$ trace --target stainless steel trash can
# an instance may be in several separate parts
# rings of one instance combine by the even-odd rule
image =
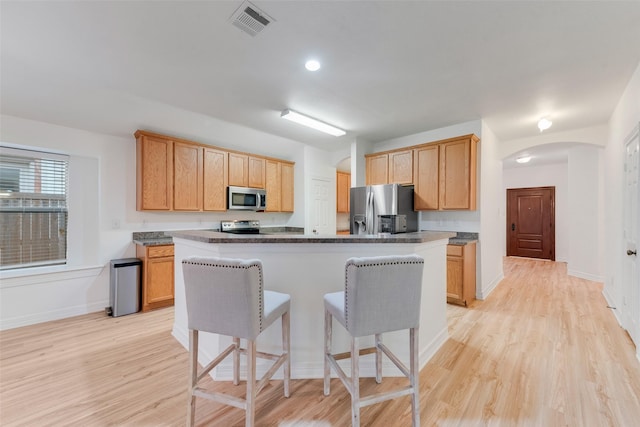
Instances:
[[[121,259],[111,260],[110,267],[110,305],[106,310],[107,314],[115,317],[134,313],[140,311],[140,290],[142,262],[139,258],[127,258]]]

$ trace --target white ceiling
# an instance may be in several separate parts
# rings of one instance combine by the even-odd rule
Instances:
[[[4,1],[0,2],[1,35],[1,113],[130,138],[137,127],[172,132],[148,114],[143,115],[134,99],[142,99],[213,117],[330,150],[342,148],[356,137],[374,142],[483,118],[501,141],[537,135],[536,121],[544,114],[553,119],[555,132],[606,123],[640,59],[640,1],[563,2],[497,1],[258,1],[252,2],[276,20],[254,38],[230,24],[229,19],[242,1]],[[336,139],[278,118],[285,107],[302,112],[347,130],[347,135]],[[322,62],[321,70],[312,74],[303,68],[304,61],[313,56]]]

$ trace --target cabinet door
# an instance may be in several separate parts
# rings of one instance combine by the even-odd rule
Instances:
[[[203,148],[199,146],[176,142],[174,145],[174,201],[173,206],[174,210],[182,210],[197,211],[202,210],[202,206],[203,190],[202,186],[203,180]]]
[[[223,151],[208,148],[204,148],[203,196],[203,209],[206,211],[225,211],[227,207],[227,195],[228,165],[228,153]]]
[[[147,277],[144,282],[146,287],[143,291],[143,311],[161,307],[173,305],[174,301],[174,257],[148,258],[146,261],[148,265],[146,269]]]
[[[267,198],[266,211],[275,212],[279,212],[281,209],[281,198],[282,194],[281,190],[282,178],[282,170],[281,163],[276,161],[268,160],[266,162],[266,186]]]
[[[463,257],[447,256],[447,301],[450,302],[460,304],[464,304],[463,295]]]
[[[366,185],[387,184],[389,176],[388,171],[388,154],[383,154],[381,155],[375,155],[366,157]]]
[[[393,152],[388,154],[388,162],[389,174],[388,183],[409,184],[413,183],[413,150],[406,150],[408,151]]]
[[[265,189],[265,179],[266,165],[265,159],[261,158],[254,157],[248,156],[248,186],[252,188],[256,188]]]
[[[449,209],[458,209],[475,210],[476,206],[476,168],[475,141],[473,145],[473,154],[472,151],[472,139],[463,139],[459,140],[440,144],[440,175],[439,208],[444,210]]]
[[[415,161],[414,170],[414,210],[437,210],[439,206],[439,146],[435,143],[434,145],[422,147],[414,150],[414,157]]]
[[[171,210],[173,202],[173,142],[167,139],[142,135],[137,137],[137,210]]]
[[[350,174],[342,172],[337,172],[336,180],[337,208],[337,213],[348,213],[350,208],[350,183],[351,179]]]
[[[281,176],[282,180],[281,189],[281,211],[286,212],[294,212],[294,165],[287,163],[281,163]]]
[[[229,168],[228,183],[230,186],[234,186],[247,187],[249,178],[248,155],[239,154],[235,153],[229,153]]]

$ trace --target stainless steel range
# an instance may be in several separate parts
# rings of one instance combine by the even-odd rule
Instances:
[[[260,222],[257,220],[222,220],[221,223],[221,231],[224,232],[238,234],[260,234]]]

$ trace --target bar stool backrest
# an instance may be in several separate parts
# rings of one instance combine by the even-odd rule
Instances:
[[[346,328],[352,336],[358,337],[399,330],[419,327],[421,294],[424,261],[419,255],[386,256],[361,258],[350,258],[346,263],[345,304],[345,312]]]
[[[262,324],[264,308],[264,299],[262,265],[261,261],[256,259],[248,260],[208,257],[189,257],[182,260],[188,321],[188,328],[247,339],[255,339],[262,330]]]

